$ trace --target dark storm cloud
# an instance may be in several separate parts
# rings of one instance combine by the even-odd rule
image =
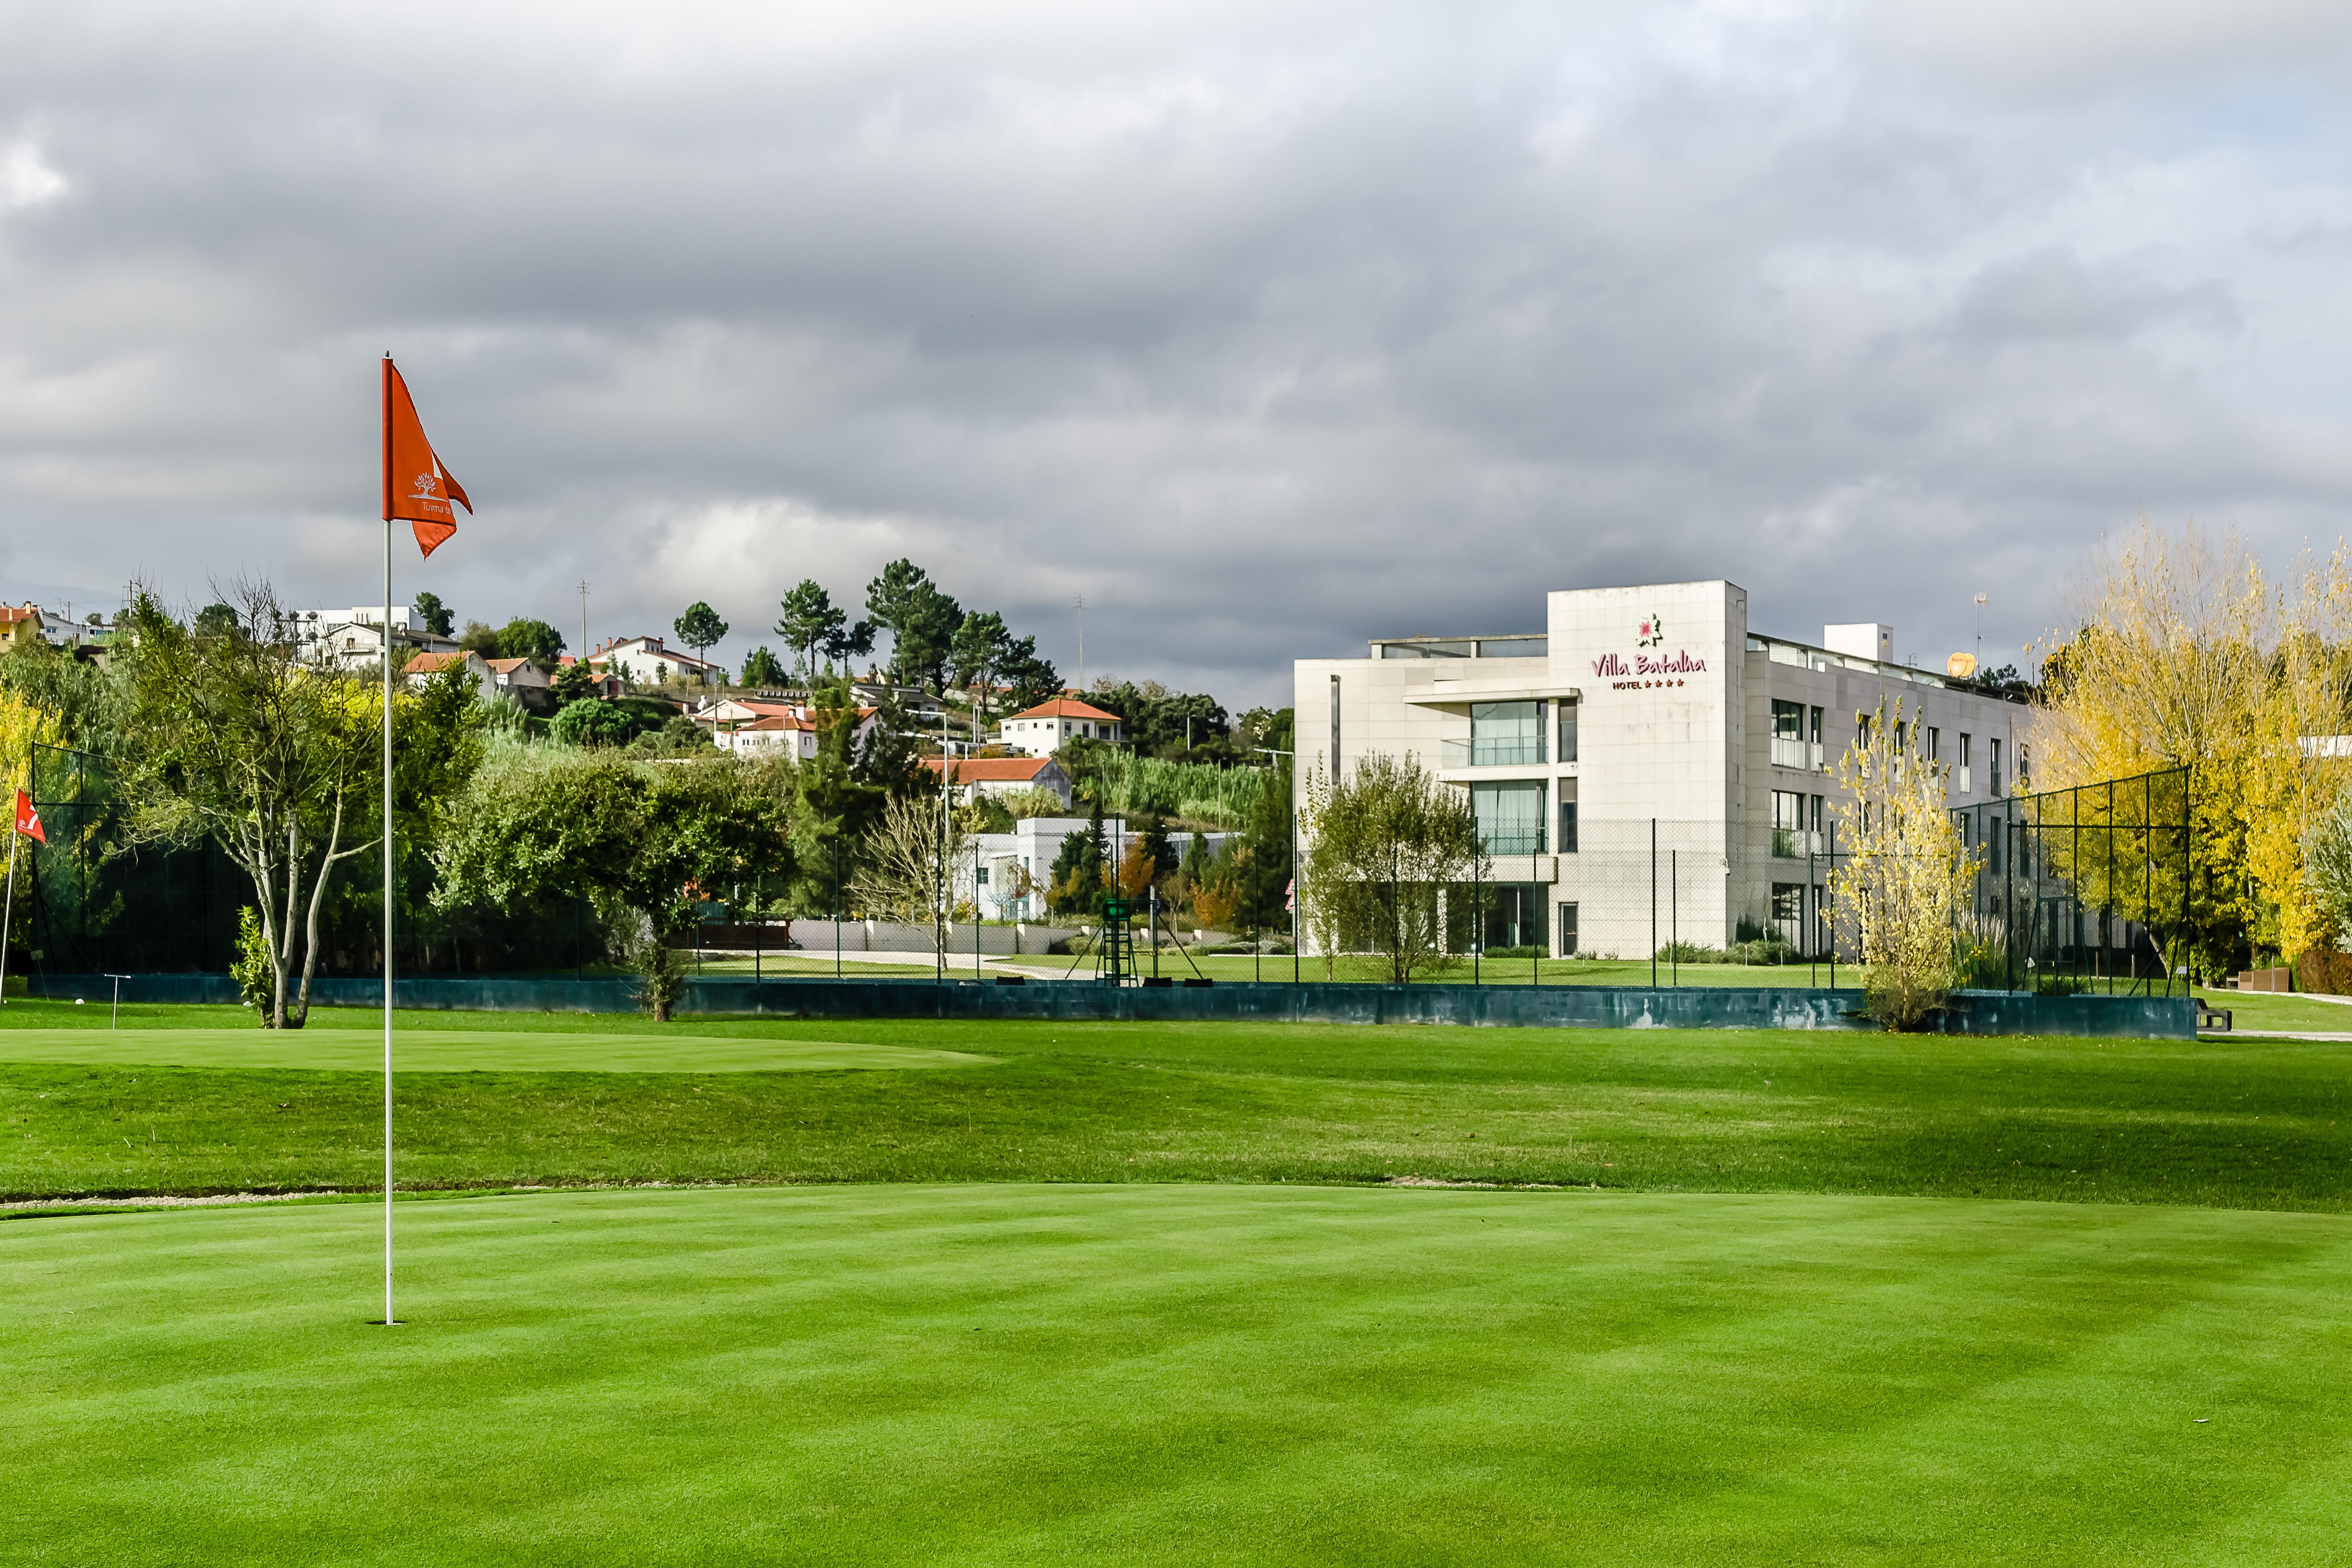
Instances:
[[[2110,10],[2006,34],[1968,9],[1285,7],[733,10],[14,9],[0,89],[0,593],[106,593],[133,570],[195,594],[208,574],[267,571],[295,598],[347,605],[373,592],[373,355],[398,353],[446,456],[486,509],[416,583],[485,619],[535,613],[573,628],[584,575],[596,634],[663,628],[689,598],[711,599],[747,649],[803,574],[850,598],[887,559],[911,553],[969,604],[1001,607],[1075,667],[1073,595],[1087,597],[1087,664],[1257,699],[1278,691],[1286,662],[1381,633],[1535,626],[1546,587],[1727,574],[1752,588],[1759,625],[1801,636],[1828,618],[1893,620],[1906,656],[1966,645],[1974,593],[1992,594],[1991,641],[2012,647],[2047,623],[2057,573],[2134,514],[2234,521],[2278,549],[2333,521],[2346,495],[2336,273],[2351,221],[2325,16],[2283,0],[2228,24],[2157,6],[2130,73],[2098,49]]]

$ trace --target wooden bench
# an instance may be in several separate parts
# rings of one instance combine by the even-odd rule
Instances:
[[[2232,1028],[2232,1010],[2213,1007],[2204,997],[2191,997],[2196,1012],[2196,1026],[2200,1032],[2210,1029],[2219,1032],[2230,1032]]]

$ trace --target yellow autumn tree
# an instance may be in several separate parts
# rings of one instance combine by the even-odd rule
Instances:
[[[13,790],[28,786],[33,752],[36,745],[62,743],[62,724],[58,715],[5,687],[0,687],[0,796],[13,797]]]
[[[2189,895],[2191,948],[2202,970],[2228,968],[2241,945],[2292,956],[2326,939],[2330,923],[2305,872],[2302,842],[2340,790],[2347,763],[2327,739],[2352,732],[2352,558],[2342,544],[2324,560],[2305,552],[2273,582],[2232,530],[2215,533],[2193,525],[2170,533],[2144,521],[2099,553],[2068,609],[2071,630],[2044,639],[2043,688],[2031,729],[2035,789],[2064,788],[2188,766],[2193,877]]]
[[[1947,804],[1947,768],[1918,754],[1906,741],[1917,729],[1898,700],[1891,713],[1883,700],[1839,763],[1839,780],[1847,798],[1842,838],[1851,850],[1832,871],[1832,891],[1838,920],[1858,928],[1867,1011],[1891,1030],[1917,1030],[1943,1005],[1960,979],[1959,930],[1978,867]]]

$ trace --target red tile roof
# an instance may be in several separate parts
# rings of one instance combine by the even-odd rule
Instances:
[[[421,653],[415,655],[404,668],[404,674],[436,673],[464,663],[469,655],[466,650],[446,653]]]
[[[1045,769],[1055,765],[1051,757],[955,759],[952,778],[958,784],[996,782],[1033,782]],[[943,758],[923,758],[923,765],[935,771],[941,769]]]
[[[1066,718],[1118,723],[1122,721],[1118,717],[1076,699],[1064,697],[1053,699],[1011,717],[1014,719],[1048,718]]]

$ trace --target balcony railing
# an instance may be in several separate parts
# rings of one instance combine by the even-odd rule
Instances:
[[[1771,762],[1773,765],[1792,768],[1819,770],[1822,764],[1822,752],[1820,744],[1796,738],[1776,735],[1771,740]]]
[[[1549,761],[1543,739],[1539,736],[1529,738],[1516,737],[1441,741],[1440,765],[1445,769],[1471,767],[1541,764]]]
[[[1486,832],[1480,836],[1488,855],[1529,855],[1548,853],[1547,833],[1538,828],[1531,832]]]
[[[1809,830],[1780,828],[1772,829],[1772,854],[1775,858],[1796,858],[1823,853],[1823,834]]]

